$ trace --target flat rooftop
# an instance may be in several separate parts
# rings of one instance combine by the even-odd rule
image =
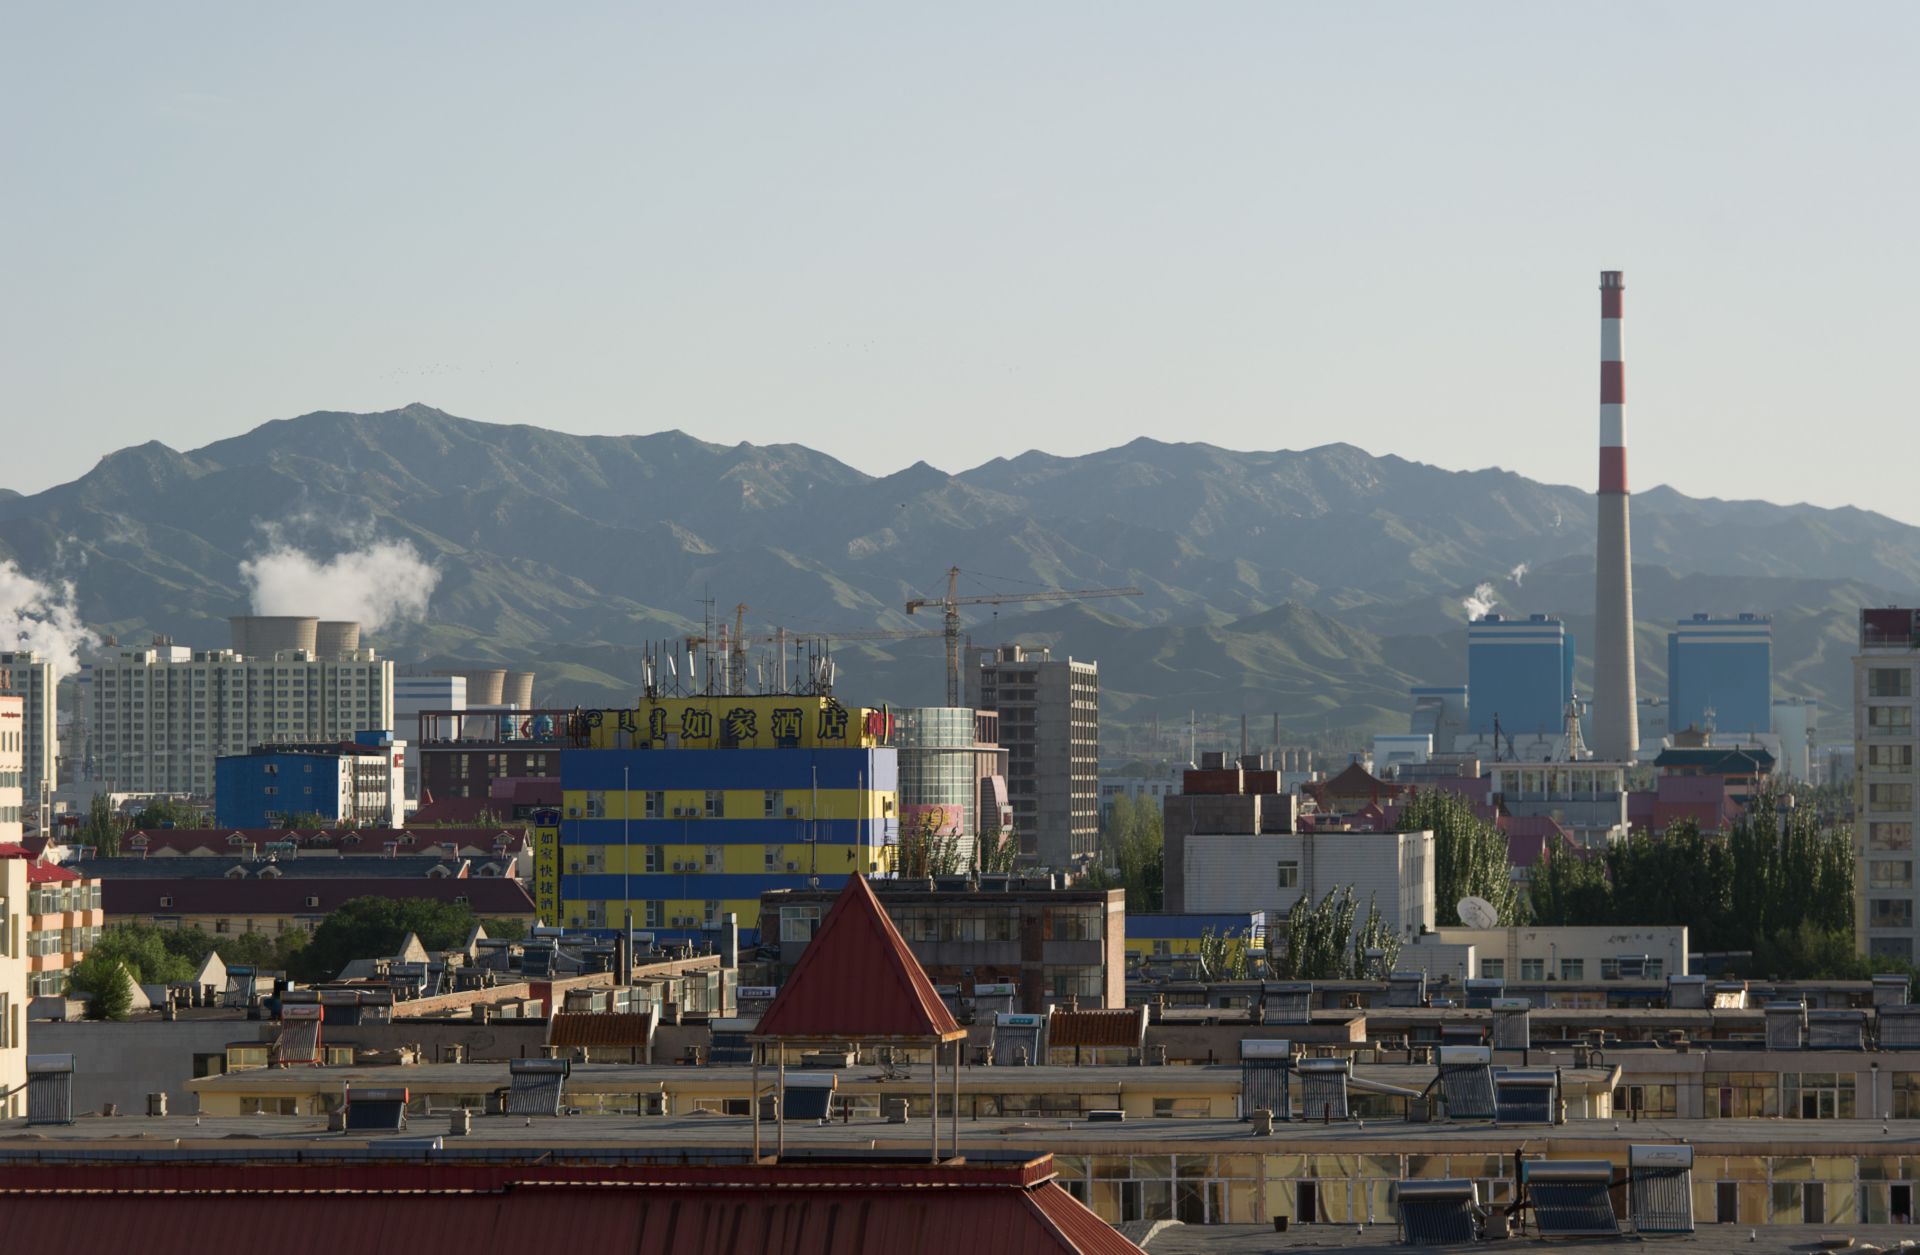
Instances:
[[[961,1118],[961,1153],[969,1149],[1068,1154],[1328,1154],[1351,1155],[1543,1153],[1556,1158],[1623,1157],[1628,1144],[1687,1141],[1701,1155],[1920,1155],[1920,1120],[1881,1121],[1704,1120],[1579,1121],[1556,1127],[1366,1121],[1327,1124],[1282,1122],[1271,1137],[1254,1136],[1248,1123],[1231,1119],[1131,1119],[1118,1123],[1091,1123],[1083,1119]],[[27,1126],[20,1119],[0,1123],[0,1162],[56,1157],[271,1158],[305,1156],[381,1157],[383,1144],[448,1134],[446,1115],[412,1116],[404,1133],[327,1132],[324,1117],[85,1116],[70,1125]],[[471,1134],[446,1137],[441,1157],[510,1157],[521,1153],[568,1157],[656,1160],[743,1158],[751,1151],[751,1122],[744,1116],[689,1114],[670,1116],[473,1116]],[[927,1149],[931,1137],[925,1119],[901,1125],[868,1118],[833,1124],[791,1123],[785,1132],[788,1149],[823,1153]],[[762,1121],[763,1148],[771,1154],[775,1125]]]
[[[1803,1225],[1753,1226],[1703,1223],[1693,1234],[1635,1236],[1623,1221],[1624,1238],[1542,1240],[1525,1236],[1472,1247],[1418,1248],[1458,1252],[1481,1250],[1507,1252],[1588,1251],[1625,1242],[1674,1247],[1691,1255],[1808,1255],[1828,1249],[1815,1238],[1830,1233],[1891,1250],[1915,1235],[1912,1226],[1868,1225],[1807,1226]],[[1143,1246],[1150,1255],[1291,1255],[1296,1252],[1338,1251],[1343,1255],[1403,1255],[1410,1249],[1400,1243],[1396,1226],[1391,1221],[1358,1229],[1349,1223],[1296,1226],[1281,1235],[1268,1226],[1170,1224],[1158,1228]]]

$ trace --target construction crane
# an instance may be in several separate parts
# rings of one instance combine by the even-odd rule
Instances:
[[[906,613],[911,615],[923,608],[938,606],[943,607],[947,678],[947,704],[951,707],[961,706],[960,625],[958,607],[962,605],[998,605],[1031,602],[1075,601],[1094,598],[1141,595],[1142,590],[1135,587],[1069,590],[1059,589],[1043,589],[1027,593],[958,595],[957,584],[962,570],[956,566],[949,569],[945,598],[917,598],[905,602]]]

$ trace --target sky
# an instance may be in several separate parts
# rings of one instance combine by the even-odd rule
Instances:
[[[1910,359],[1916,338],[1920,5],[1729,3],[971,3],[963,4],[10,5],[0,27],[0,411],[8,437],[0,485],[31,492],[82,474],[109,450],[154,439],[183,450],[314,409],[377,411],[419,401],[466,417],[609,435],[679,428],[714,442],[803,442],[877,474],[924,460],[953,471],[1035,447],[1067,455],[1152,437],[1268,450],[1343,442],[1453,468],[1500,466],[1555,483],[1592,484],[1597,436],[1598,271],[1627,272],[1628,439],[1635,488],[1869,508],[1920,524]]]

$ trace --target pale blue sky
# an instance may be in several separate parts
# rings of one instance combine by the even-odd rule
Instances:
[[[11,5],[1,21],[0,402],[9,439],[0,484],[30,491],[81,473],[108,449],[155,437],[183,449],[299,412],[428,403],[468,417],[606,434],[679,427],[710,440],[803,441],[878,473],[924,459],[952,470],[1035,446],[1070,454],[1150,435],[1258,449],[1340,441],[1460,468],[1495,464],[1583,487],[1595,477],[1598,270],[1627,270],[1629,425],[1634,487],[1872,507],[1920,523],[1912,359],[1916,333],[1920,5],[1902,4],[1127,4]]]

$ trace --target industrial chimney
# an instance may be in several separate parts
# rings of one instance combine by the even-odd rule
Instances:
[[[1629,500],[1624,429],[1623,272],[1601,272],[1600,446],[1594,655],[1595,663],[1592,748],[1599,759],[1631,762],[1638,748]]]

